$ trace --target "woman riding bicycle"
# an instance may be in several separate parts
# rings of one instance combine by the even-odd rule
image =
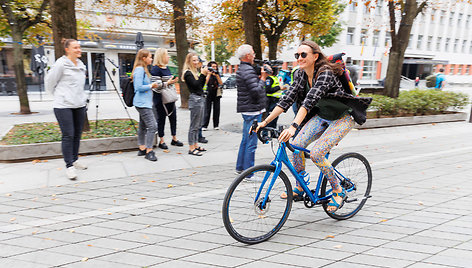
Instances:
[[[372,100],[371,98],[356,97],[344,90],[338,77],[344,71],[341,65],[329,62],[316,43],[312,41],[303,41],[295,53],[295,57],[300,68],[294,75],[294,81],[287,92],[280,100],[270,115],[263,121],[258,124],[258,129],[266,125],[291,107],[294,102],[300,107],[293,122],[289,128],[284,130],[279,137],[279,141],[287,142],[295,133],[300,126],[300,131],[295,137],[291,144],[305,148],[316,140],[310,153],[310,157],[328,179],[333,190],[333,195],[328,206],[328,211],[334,212],[341,207],[346,197],[346,192],[335,177],[332,165],[324,156],[341,141],[354,126],[355,122],[362,125],[366,120],[366,110]],[[292,163],[296,170],[301,174],[305,171],[305,162],[304,153],[293,154]],[[299,197],[303,196],[303,189],[297,184],[293,191],[294,197]],[[281,197],[286,198],[285,192]]]

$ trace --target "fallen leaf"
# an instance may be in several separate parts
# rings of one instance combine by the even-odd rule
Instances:
[[[196,174],[198,172],[194,172],[191,174]]]
[[[437,125],[435,124],[437,123],[432,123],[433,126]]]
[[[235,222],[234,221],[230,216],[229,218],[231,223]]]
[[[50,238],[43,238],[43,240],[53,240]]]
[[[128,200],[129,199],[125,197],[124,200]]]
[[[424,136],[421,138],[425,139],[428,137]]]
[[[157,181],[153,180],[148,180],[148,182],[152,182],[153,183]]]
[[[149,239],[150,238],[146,235],[143,235],[144,240],[145,239]]]
[[[424,205],[424,203],[420,201],[417,203],[420,205]]]
[[[116,200],[113,200],[114,203],[116,203]]]
[[[121,151],[116,152],[119,154],[120,154],[123,152]]]
[[[169,185],[166,187],[171,188],[174,186],[172,184],[167,184]]]
[[[36,159],[31,162],[34,164],[41,162],[40,160]]]
[[[109,155],[109,153],[102,153],[103,156],[105,156]]]
[[[189,185],[193,186],[195,184],[192,182],[190,182]]]
[[[57,167],[57,170],[61,170],[63,169],[59,167],[58,169]]]
[[[53,197],[54,197],[57,195],[55,194],[50,195]]]
[[[111,215],[114,213],[110,212],[106,214]]]
[[[387,219],[384,219],[380,220],[380,222],[384,222],[389,221]]]
[[[142,197],[139,199],[144,200],[146,199],[146,197]]]
[[[327,235],[325,238],[325,239],[330,238],[335,238],[335,236],[331,235]]]
[[[167,150],[163,150],[164,153],[169,153],[171,151]]]
[[[55,201],[59,199],[56,198],[52,198],[51,200]]]
[[[75,230],[71,229],[73,230],[69,230],[70,233],[75,233]]]
[[[463,168],[462,167],[461,165],[459,165],[455,167],[459,168]]]
[[[90,244],[86,245],[89,247],[93,247],[94,246]]]
[[[48,160],[44,160],[41,162],[46,162],[44,163],[48,162]]]
[[[137,180],[135,179],[133,179],[132,182],[137,182]]]
[[[38,230],[36,230],[32,232],[33,235],[37,234]]]
[[[62,185],[56,185],[56,187],[62,187]]]
[[[38,199],[38,197],[36,197],[31,200],[33,201],[37,201]]]
[[[342,248],[342,245],[338,245],[334,246],[334,248],[338,249]]]
[[[16,219],[16,217],[14,217],[9,220],[11,221],[15,221]]]
[[[262,215],[258,215],[259,220],[260,219],[263,219],[267,217],[268,216]]]
[[[380,213],[379,212],[375,212],[376,215],[380,215]]]
[[[87,259],[89,258],[85,257],[80,260],[83,262],[85,262],[89,260]]]
[[[12,194],[11,193],[7,193],[6,196],[12,196]]]
[[[151,227],[151,225],[147,224],[149,225],[146,225],[147,228]]]
[[[183,153],[178,152],[177,154],[179,154],[179,155]]]

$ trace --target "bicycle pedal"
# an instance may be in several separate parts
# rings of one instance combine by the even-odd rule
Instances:
[[[304,201],[304,197],[302,196],[293,196],[293,200],[292,198],[293,202],[295,202]]]

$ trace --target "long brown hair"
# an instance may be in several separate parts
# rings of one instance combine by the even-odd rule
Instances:
[[[185,72],[189,69],[197,81],[198,77],[198,72],[197,68],[195,68],[192,61],[194,56],[199,56],[195,53],[191,52],[187,54],[183,68],[181,80],[185,82],[184,75],[185,77]]]
[[[146,73],[150,78],[151,76],[151,75],[148,70],[147,65],[144,61],[143,58],[147,57],[151,54],[149,50],[145,49],[140,49],[137,54],[135,59],[133,68],[131,78],[133,78],[134,72],[136,67],[143,67]]]
[[[322,53],[320,48],[318,44],[317,45],[314,41],[306,40],[302,41],[300,45],[304,45],[309,46],[312,50],[313,53],[317,53],[318,54],[318,58],[315,63],[314,65],[314,69],[316,72],[315,79],[317,78],[319,73],[327,69],[330,69],[338,76],[342,74],[343,70],[342,66],[336,63],[332,63],[328,61],[327,57]]]

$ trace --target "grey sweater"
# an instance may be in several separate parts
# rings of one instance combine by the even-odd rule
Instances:
[[[84,107],[86,104],[87,96],[84,90],[86,75],[86,68],[82,61],[77,58],[77,66],[70,59],[65,56],[63,56],[57,60],[51,69],[47,74],[45,78],[45,90],[54,96],[53,107],[56,108],[77,108]]]

